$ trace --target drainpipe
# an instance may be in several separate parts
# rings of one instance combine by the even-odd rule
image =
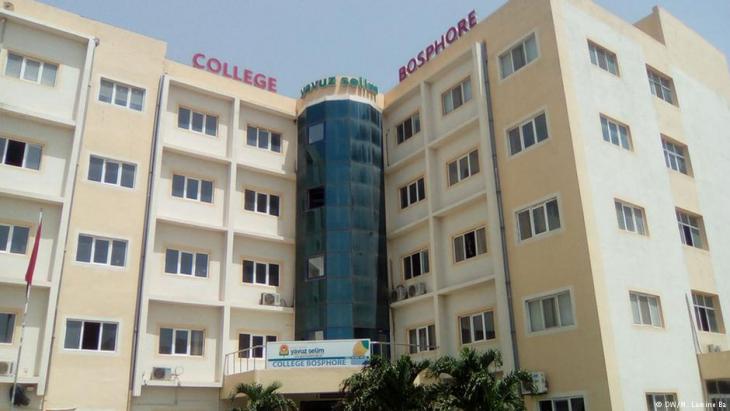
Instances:
[[[151,154],[149,163],[147,180],[148,186],[146,198],[144,224],[139,265],[139,271],[136,302],[135,307],[135,319],[132,340],[132,361],[129,376],[129,387],[127,405],[127,410],[130,411],[131,407],[137,363],[137,350],[139,342],[139,327],[141,316],[142,295],[145,270],[145,265],[148,236],[148,229],[150,222],[151,203],[154,183],[154,167],[156,159],[156,146],[159,135],[159,130],[161,110],[161,105],[165,76],[164,74],[159,80],[157,101],[155,108],[155,116],[151,146]],[[177,386],[175,394],[177,395]]]
[[[2,17],[1,19],[0,17],[0,48],[2,47],[4,40],[5,31],[7,19],[6,17]]]
[[[488,116],[488,125],[490,137],[490,144],[492,155],[493,172],[497,207],[498,211],[500,230],[500,237],[502,249],[503,266],[507,299],[510,333],[513,354],[514,368],[519,370],[519,360],[516,331],[511,280],[507,247],[506,231],[501,186],[499,177],[499,173],[495,133],[489,77],[487,69],[488,57],[486,44],[482,41],[481,48],[483,56],[482,64],[483,80],[485,85],[486,93]]]

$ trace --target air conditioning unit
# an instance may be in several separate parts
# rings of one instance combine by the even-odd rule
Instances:
[[[529,373],[531,378],[534,391],[530,391],[523,387],[523,394],[530,395],[545,394],[548,390],[548,383],[544,372],[534,371]]]
[[[172,370],[171,368],[159,367],[153,367],[152,372],[152,379],[155,380],[171,380],[172,378]]]
[[[421,282],[416,284],[416,295],[422,295],[427,293],[427,290],[425,282]]]
[[[707,351],[710,352],[721,352],[722,350],[721,346],[716,344],[709,344],[707,347]]]
[[[261,299],[260,304],[263,305],[280,306],[281,304],[281,298],[280,294],[276,293],[262,293],[261,295]]]
[[[13,374],[14,362],[10,361],[0,361],[0,376],[9,376]]]
[[[396,294],[396,298],[395,299],[396,301],[400,301],[404,300],[408,298],[408,294],[406,288],[402,285],[398,285],[395,289],[394,294]]]

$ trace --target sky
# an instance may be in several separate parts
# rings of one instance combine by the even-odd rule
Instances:
[[[365,77],[386,92],[398,82],[398,68],[474,9],[480,21],[503,4],[505,0],[372,0],[362,2],[339,0],[123,0],[41,0],[46,3],[86,17],[168,42],[167,58],[190,65],[192,55],[198,52],[277,78],[279,93],[298,98],[299,91],[306,83],[327,76],[339,74]],[[593,0],[632,23],[649,14],[654,5],[660,5],[696,31],[728,56],[730,52],[730,0]]]

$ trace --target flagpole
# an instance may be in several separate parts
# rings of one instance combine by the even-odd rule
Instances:
[[[13,410],[15,407],[15,401],[17,385],[20,367],[20,363],[27,317],[32,286],[32,279],[34,271],[42,228],[42,221],[43,211],[41,207],[39,215],[39,220],[35,238],[34,240],[34,244],[25,278],[26,284],[26,296],[22,320],[18,351],[15,364],[15,369],[11,395],[10,409]]]

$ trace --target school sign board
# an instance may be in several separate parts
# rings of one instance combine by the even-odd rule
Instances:
[[[340,367],[352,367],[363,366],[369,362],[371,353],[371,343],[369,339],[359,339],[355,340],[328,340],[267,342],[266,347],[266,360],[267,368],[317,368]]]

